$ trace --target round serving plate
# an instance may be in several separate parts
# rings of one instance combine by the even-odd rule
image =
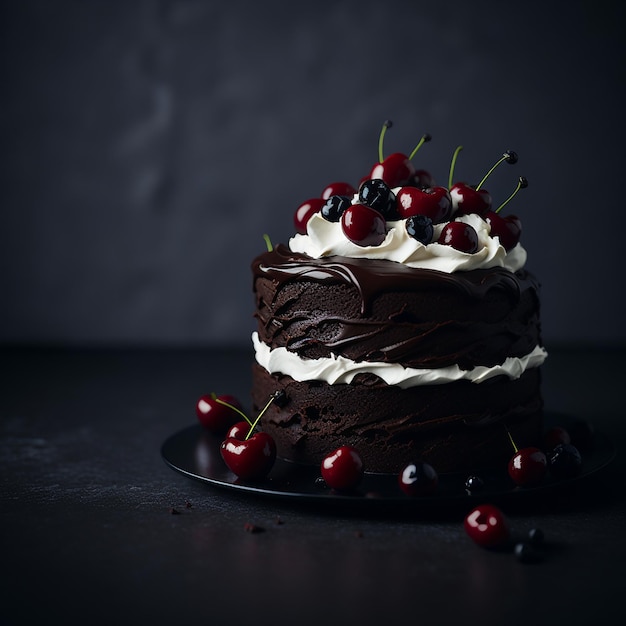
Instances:
[[[418,507],[426,510],[461,505],[466,506],[478,501],[500,502],[536,499],[579,483],[607,467],[615,457],[615,450],[609,439],[601,433],[595,432],[591,447],[584,452],[582,470],[575,478],[557,479],[549,474],[538,486],[521,488],[514,485],[506,471],[483,471],[478,474],[485,485],[480,491],[468,492],[464,486],[469,473],[440,474],[436,494],[423,497],[409,497],[399,488],[397,475],[366,473],[358,488],[350,492],[337,492],[327,487],[321,479],[319,467],[296,464],[279,458],[267,477],[257,481],[242,481],[229,470],[221,457],[220,448],[223,437],[210,433],[200,425],[196,424],[183,429],[169,437],[163,444],[161,450],[162,457],[171,468],[191,478],[219,488],[267,498],[279,498],[302,502],[357,504],[369,507],[392,506]],[[551,414],[545,417],[548,424],[559,424],[566,427],[571,418]]]

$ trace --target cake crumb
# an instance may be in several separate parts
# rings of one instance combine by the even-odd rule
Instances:
[[[276,526],[277,525],[283,525],[284,523],[284,522],[280,516],[278,514],[275,519]]]
[[[355,536],[358,538],[362,538],[364,535],[362,530],[356,530],[355,532]]]
[[[244,530],[249,533],[254,534],[262,533],[265,529],[255,524],[248,522],[247,521],[244,525]]]
[[[178,515],[181,513],[174,507],[170,507],[169,512],[173,515]]]
[[[186,500],[185,503],[185,508],[190,509],[192,508],[192,503],[190,501]]]

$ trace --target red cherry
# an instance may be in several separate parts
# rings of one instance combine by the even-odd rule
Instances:
[[[509,540],[510,536],[510,532],[507,520],[501,510],[494,505],[486,504],[482,504],[473,509],[466,517],[464,523],[465,530],[469,537],[476,543],[482,547],[489,548],[493,548],[501,546]]]
[[[198,400],[196,404],[196,414],[199,421],[205,428],[214,433],[224,433],[233,423],[239,419],[238,413],[231,408],[217,401],[219,400],[231,405],[240,410],[241,406],[237,399],[229,395],[203,395]]]
[[[450,222],[443,229],[438,240],[438,243],[451,246],[460,251],[472,254],[478,250],[478,236],[476,230],[471,226],[462,222]]]
[[[397,201],[397,209],[400,216],[404,219],[414,215],[423,215],[429,217],[433,223],[440,223],[450,219],[452,212],[452,203],[450,195],[447,189],[443,187],[438,187],[422,189],[410,186],[405,186],[400,189],[396,195]]]
[[[376,246],[383,242],[386,235],[385,220],[379,212],[371,208],[361,204],[355,204],[347,208],[343,213],[341,217],[341,223],[342,229],[346,237],[356,244],[362,246]]]
[[[247,439],[243,440],[231,437],[224,440],[221,445],[220,452],[225,463],[234,474],[245,480],[264,477],[271,469],[276,459],[276,446],[272,437],[264,432],[257,432]]]
[[[418,187],[423,188],[431,188],[435,187],[435,181],[431,174],[427,171],[422,169],[416,170],[416,171],[412,181],[412,184]]]
[[[493,237],[498,237],[502,246],[508,251],[515,247],[520,240],[521,232],[521,220],[515,216],[503,217],[492,211],[488,211],[484,217],[485,221],[490,224],[490,235]]]
[[[544,452],[538,448],[534,447],[526,447],[516,451],[514,455],[509,462],[508,467],[508,473],[512,480],[519,486],[530,486],[538,484],[544,477],[547,471],[548,463],[547,458]]]
[[[409,463],[400,473],[398,477],[398,481],[401,489],[409,496],[421,496],[428,495],[434,492],[438,485],[438,475],[432,466],[424,462]]]
[[[226,433],[226,439],[236,439],[242,441],[244,441],[250,430],[250,424],[244,420],[237,422],[228,429]]]
[[[565,428],[559,426],[555,426],[546,431],[543,438],[543,446],[544,450],[550,451],[560,444],[564,444],[566,445],[571,444],[571,438],[568,432]]]
[[[382,162],[377,163],[372,167],[368,179],[381,179],[391,188],[407,184],[412,180],[416,172],[415,168],[407,155],[400,153],[393,153],[385,158]]]
[[[322,192],[321,196],[325,201],[332,196],[352,196],[358,192],[350,183],[342,182],[335,182],[326,186]]]
[[[294,216],[294,224],[296,232],[300,234],[306,234],[307,230],[306,228],[309,220],[313,214],[319,212],[326,202],[323,198],[312,198],[302,203],[296,210]]]
[[[356,487],[361,480],[364,472],[361,457],[355,449],[349,446],[341,446],[324,458],[321,464],[321,471],[322,477],[328,486],[337,490],[348,490]]]
[[[477,190],[466,183],[455,183],[450,189],[450,194],[452,201],[454,213],[458,215],[474,213],[483,216],[490,210],[492,202],[491,196],[486,190],[482,189]]]

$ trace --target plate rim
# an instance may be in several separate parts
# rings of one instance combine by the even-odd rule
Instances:
[[[542,496],[581,482],[607,468],[614,461],[616,450],[609,438],[601,431],[594,430],[594,445],[591,451],[583,455],[583,464],[586,457],[592,460],[592,465],[582,469],[581,473],[574,477],[559,479],[552,478],[533,487],[516,487],[511,482],[507,489],[485,489],[470,493],[463,488],[453,494],[437,492],[429,496],[414,497],[406,495],[397,487],[392,495],[384,495],[375,489],[366,488],[384,482],[398,481],[395,474],[366,473],[358,489],[348,492],[340,492],[316,484],[316,467],[298,464],[279,458],[268,476],[258,481],[241,481],[224,467],[222,472],[228,475],[228,479],[211,474],[191,470],[172,459],[171,448],[182,440],[192,439],[197,447],[201,439],[213,446],[212,453],[218,454],[221,437],[210,433],[197,423],[180,429],[166,438],[160,448],[161,456],[168,467],[191,479],[227,491],[287,501],[326,503],[365,503],[369,506],[384,505],[436,508],[488,500],[494,501],[517,500]],[[308,491],[283,489],[276,482],[276,474],[286,473],[294,476],[296,472],[308,473],[309,487]],[[452,480],[463,486],[469,472],[440,473],[440,484],[445,481],[449,488]],[[568,418],[562,414],[546,412],[546,416],[559,417],[560,423],[564,420],[572,422],[574,418]],[[476,472],[488,475],[490,472]]]

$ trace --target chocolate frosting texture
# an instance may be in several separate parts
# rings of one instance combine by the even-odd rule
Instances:
[[[394,261],[350,258],[334,256],[317,259],[291,251],[283,244],[271,251],[261,254],[252,263],[259,338],[270,347],[284,347],[306,359],[340,354],[355,361],[377,361],[403,364],[409,367],[443,367],[456,364],[465,369],[480,365],[492,366],[502,362],[509,356],[525,356],[541,343],[539,312],[539,283],[525,269],[514,273],[500,267],[448,274],[434,270],[410,268]]]

